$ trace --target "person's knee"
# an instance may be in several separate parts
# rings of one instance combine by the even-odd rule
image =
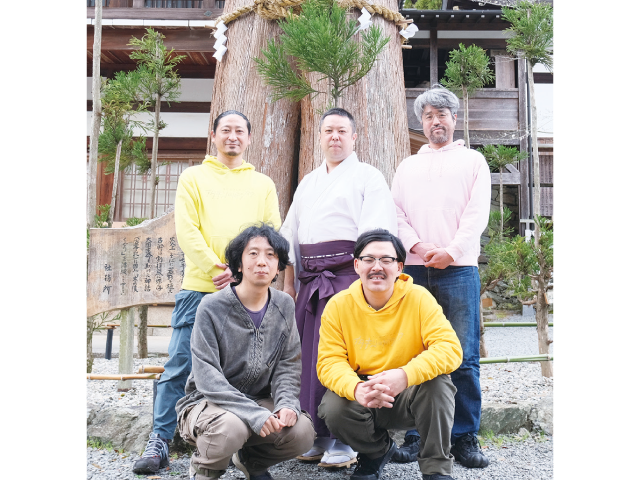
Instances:
[[[419,400],[419,404],[427,401],[433,404],[440,404],[445,405],[449,404],[453,407],[456,388],[450,378],[446,375],[440,375],[418,386],[416,397],[421,397],[425,400]]]
[[[292,456],[298,456],[310,450],[313,445],[315,437],[315,431],[311,420],[307,413],[301,413],[295,425],[291,427],[286,427],[287,431],[281,443],[292,447]]]
[[[241,419],[231,412],[227,411],[221,415],[213,418],[206,424],[200,426],[200,431],[197,438],[201,442],[207,443],[208,445],[204,454],[208,457],[223,457],[230,456],[243,447],[251,434],[251,431]]]
[[[344,415],[344,412],[349,403],[347,399],[339,396],[330,390],[327,390],[324,395],[320,404],[318,407],[318,417],[325,421],[328,427],[331,429],[330,425],[334,425],[340,422]]]

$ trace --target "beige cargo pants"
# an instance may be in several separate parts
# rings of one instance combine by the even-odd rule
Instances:
[[[276,464],[293,458],[311,449],[315,437],[315,433],[311,420],[306,412],[300,415],[294,426],[284,428],[279,432],[263,437],[255,433],[236,415],[203,399],[199,404],[185,408],[178,416],[178,428],[183,439],[198,449],[191,457],[191,465],[196,472],[196,480],[205,480],[211,478],[218,478],[226,469],[233,454],[242,448],[246,460],[245,465],[250,474],[259,474]],[[273,411],[274,405],[271,398],[257,400],[258,405]]]

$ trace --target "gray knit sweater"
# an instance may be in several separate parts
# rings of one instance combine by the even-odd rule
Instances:
[[[227,286],[223,290],[205,296],[199,305],[191,338],[192,370],[185,388],[185,396],[175,405],[178,414],[185,408],[199,402],[204,398],[220,407],[234,413],[257,434],[271,413],[253,400],[273,396],[276,412],[285,406],[300,415],[299,397],[301,369],[301,352],[299,336],[295,320],[295,304],[289,295],[270,287],[271,298],[266,313],[258,330],[231,288]]]

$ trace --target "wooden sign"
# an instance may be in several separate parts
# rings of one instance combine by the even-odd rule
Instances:
[[[180,291],[185,271],[185,261],[184,254],[178,244],[175,228],[174,211],[133,228],[118,228],[90,229],[90,236],[87,288],[87,317],[103,312],[143,305],[157,304],[171,305],[175,304],[175,294]]]

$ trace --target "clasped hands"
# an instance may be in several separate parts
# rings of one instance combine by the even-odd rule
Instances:
[[[382,372],[375,375],[369,376],[367,381],[358,383],[354,391],[355,400],[366,408],[392,408],[396,396],[408,387],[408,377],[403,369],[399,368]]]
[[[423,259],[425,267],[433,267],[437,269],[443,269],[450,265],[454,260],[446,251],[445,249],[433,243],[426,243],[420,242],[412,247],[411,252],[417,254]]]
[[[270,416],[263,425],[260,434],[261,437],[265,437],[272,433],[276,433],[281,431],[283,427],[292,427],[297,421],[297,415],[293,410],[286,408],[282,408],[282,409]]]
[[[232,281],[233,277],[232,273],[228,267],[228,265],[224,264],[216,263],[216,267],[221,268],[224,272],[212,278],[213,283],[217,290],[221,290],[227,286]]]

